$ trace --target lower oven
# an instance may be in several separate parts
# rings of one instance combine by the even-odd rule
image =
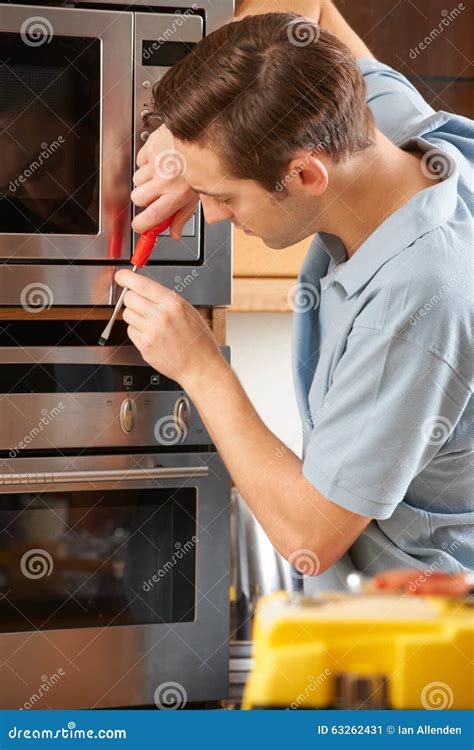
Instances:
[[[25,352],[0,352],[1,418],[7,415],[10,434],[0,434],[0,709],[72,709],[134,706],[183,707],[196,702],[215,701],[228,695],[230,479],[197,414],[175,383],[175,391],[162,389],[134,349],[76,352],[81,369],[91,364],[87,360],[108,357],[99,366],[95,360],[95,392],[91,384],[88,391],[77,390],[77,377],[86,375],[82,369],[77,372],[68,352],[69,366],[57,361],[65,353],[62,350],[35,352],[37,388],[47,392],[46,383],[38,377],[42,366],[58,388],[69,383],[69,392],[60,394],[66,407],[55,415],[49,400],[51,393],[5,392],[14,367],[16,380],[33,386],[35,366],[11,360],[26,358]],[[170,393],[174,402],[186,403],[186,411],[172,415],[182,432],[172,440],[153,426],[170,412]],[[121,403],[132,402],[132,432],[123,431]],[[153,390],[146,397],[137,390],[124,391],[153,379]],[[135,386],[124,386],[124,368],[131,369],[134,361]],[[101,404],[115,412],[106,431]],[[48,416],[42,430],[35,430],[41,415]],[[98,391],[104,377],[110,391]],[[64,418],[70,405],[72,418]],[[114,386],[114,367],[119,375]]]

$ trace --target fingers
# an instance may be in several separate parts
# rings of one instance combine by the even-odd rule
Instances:
[[[163,192],[162,186],[157,183],[162,181],[152,179],[152,177],[138,185],[131,193],[131,198],[134,204],[139,207],[147,207],[150,203],[158,198]],[[149,170],[145,169],[148,175]]]
[[[121,287],[126,287],[137,295],[153,303],[162,303],[166,301],[172,293],[169,288],[145,276],[134,273],[130,270],[122,269],[115,274],[115,280]],[[128,307],[134,298],[131,294],[127,293],[125,303]]]
[[[388,588],[398,590],[404,590],[405,586],[406,586],[419,575],[418,571],[410,569],[402,569],[400,570],[392,570],[379,573],[374,576],[373,582],[375,587],[379,589]]]
[[[129,338],[132,342],[137,348],[137,349],[141,350],[143,343],[143,339],[141,334],[139,330],[130,325],[129,325],[127,329],[127,334]]]
[[[134,230],[139,233],[146,231],[151,228],[164,221],[170,216],[175,213],[186,205],[188,201],[181,193],[169,193],[163,195],[151,202],[149,206],[138,214],[135,218],[132,224]]]
[[[170,229],[171,236],[175,240],[181,239],[184,227],[188,221],[193,215],[198,201],[197,197],[193,197],[186,206],[185,206],[178,211]]]
[[[143,331],[146,324],[146,318],[142,317],[142,315],[136,312],[130,307],[127,305],[123,311],[122,317],[125,322],[138,331],[141,332]]]
[[[451,576],[445,573],[434,571],[426,572],[408,569],[406,570],[393,570],[380,573],[374,576],[373,582],[376,589],[382,589],[422,595],[461,596],[467,593],[467,585],[462,576]]]
[[[462,577],[444,575],[443,579],[434,580],[428,579],[424,582],[418,584],[417,589],[411,593],[427,595],[434,595],[452,597],[467,595],[468,591],[468,586],[462,579]]]
[[[139,168],[146,164],[149,160],[150,143],[150,139],[139,151],[137,155],[136,163]]]
[[[146,162],[143,166],[136,171],[133,176],[133,183],[135,186],[139,186],[153,179],[155,175],[152,162]]]

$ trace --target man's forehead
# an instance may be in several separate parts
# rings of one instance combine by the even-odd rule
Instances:
[[[198,185],[205,189],[214,190],[220,189],[229,181],[224,172],[217,156],[211,148],[198,146],[194,144],[183,143],[176,139],[174,141],[176,150],[181,153],[184,158],[186,165],[185,178],[188,183],[192,185]]]

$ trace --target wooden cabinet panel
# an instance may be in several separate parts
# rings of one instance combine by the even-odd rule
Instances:
[[[462,75],[474,76],[474,6],[471,0],[460,2],[456,0],[360,0],[336,0],[336,5],[349,23],[364,40],[377,58],[408,75],[428,76],[442,75],[448,79]]]
[[[354,2],[347,0],[336,0],[336,4],[349,23],[364,40],[378,59],[403,73],[415,86],[434,109],[450,111],[472,118],[474,113],[474,5],[471,0],[461,2],[441,0],[373,0],[369,2]]]
[[[278,250],[269,248],[258,238],[246,235],[241,230],[234,230],[234,277],[289,277],[297,275],[312,240],[310,238],[289,248]]]
[[[460,77],[456,81],[448,80],[441,76],[434,76],[431,78],[419,78],[411,77],[410,79],[414,85],[424,98],[436,110],[443,110],[465,116],[471,118],[474,116],[474,78],[472,82],[467,78]]]
[[[235,278],[233,285],[233,302],[231,312],[291,312],[290,302],[292,295],[291,290],[295,283],[295,278],[279,277],[281,278]]]

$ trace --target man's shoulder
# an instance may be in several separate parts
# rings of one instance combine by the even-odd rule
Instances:
[[[472,349],[474,337],[472,276],[472,250],[463,242],[453,242],[453,235],[449,227],[443,225],[419,238],[403,252],[392,258],[382,267],[361,295],[360,313],[354,323],[355,327],[372,327],[391,335],[406,339],[428,353],[442,359],[454,369],[465,383],[472,383]]]

